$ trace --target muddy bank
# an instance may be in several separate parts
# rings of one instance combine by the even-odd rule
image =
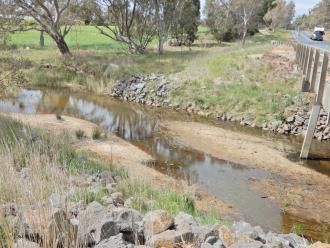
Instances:
[[[88,150],[96,154],[101,158],[127,170],[130,178],[150,182],[153,186],[161,188],[168,187],[179,192],[189,194],[194,198],[197,208],[201,210],[208,211],[216,210],[223,215],[227,215],[236,219],[240,216],[239,212],[217,198],[202,190],[196,185],[190,185],[184,180],[178,180],[166,175],[146,166],[145,163],[153,159],[150,155],[126,141],[111,133],[107,133],[105,140],[92,140],[93,131],[99,127],[91,122],[67,116],[62,116],[62,120],[58,120],[54,114],[39,114],[33,115],[14,113],[12,114],[1,114],[23,122],[36,128],[40,128],[52,133],[60,134],[65,133],[74,136],[77,130],[82,130],[86,135],[85,139],[81,140],[77,140],[75,144],[78,148]]]
[[[314,170],[305,167],[300,164],[291,161],[285,158],[284,154],[273,148],[271,143],[255,137],[244,134],[233,132],[219,128],[192,122],[165,122],[163,125],[181,142],[196,149],[204,151],[218,158],[236,162],[251,167],[262,168],[281,176],[284,180],[279,181],[270,179],[262,180],[251,178],[251,185],[254,189],[264,193],[265,197],[277,203],[283,211],[290,213],[297,216],[303,216],[312,219],[320,223],[330,224],[330,197],[329,193],[330,187],[330,181],[329,177]]]

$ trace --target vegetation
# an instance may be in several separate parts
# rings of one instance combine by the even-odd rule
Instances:
[[[288,4],[283,0],[264,0],[260,1],[252,0],[233,0],[229,1],[221,0],[220,1],[214,0],[207,0],[205,9],[206,15],[206,24],[214,36],[219,41],[229,41],[234,39],[240,37],[242,41],[242,45],[244,46],[248,33],[254,34],[260,25],[266,25],[272,28],[273,32],[277,28],[288,28],[288,27],[293,19],[294,13],[295,5],[292,1]]]
[[[195,208],[194,201],[190,196],[180,193],[174,191],[168,188],[164,188],[156,189],[148,183],[142,181],[134,180],[123,180],[118,186],[118,190],[123,193],[126,198],[131,198],[132,201],[131,206],[136,209],[144,213],[149,211],[162,209],[166,211],[174,216],[180,212],[184,212],[189,214],[193,216],[197,219],[204,224],[213,224],[221,219],[216,211],[212,211],[208,213],[199,210]]]
[[[86,133],[82,130],[78,129],[80,130],[77,130],[75,134],[76,134],[76,137],[80,140],[84,139],[86,137]]]
[[[311,11],[307,15],[305,14],[301,16],[296,19],[295,24],[301,28],[312,29],[316,26],[322,26],[329,29],[330,27],[330,19],[329,15],[330,9],[330,1],[328,0],[320,0],[319,3],[314,6]]]
[[[102,138],[102,131],[98,128],[97,128],[93,130],[92,138],[95,140],[98,140]]]

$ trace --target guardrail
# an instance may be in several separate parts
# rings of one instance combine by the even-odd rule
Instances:
[[[315,98],[313,103],[312,112],[310,117],[308,126],[300,156],[301,158],[305,159],[309,158],[309,153],[320,112],[322,106],[326,110],[328,114],[327,125],[329,125],[330,119],[330,82],[326,81],[329,76],[329,52],[312,47],[302,44],[297,43],[293,43],[296,53],[296,62],[301,70],[303,75],[302,80],[302,92],[307,92],[315,94]]]

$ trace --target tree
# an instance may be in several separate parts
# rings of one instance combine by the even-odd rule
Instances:
[[[185,1],[179,0],[153,0],[153,2],[155,10],[155,21],[157,29],[158,43],[158,49],[157,49],[159,54],[162,54],[164,49],[164,44],[166,41],[168,37],[170,30],[174,27],[177,22],[178,17],[182,15],[183,9],[183,2]]]
[[[102,35],[104,35],[114,40],[125,43],[127,44],[130,50],[143,54],[147,46],[152,40],[156,32],[153,4],[150,4],[148,0],[98,0],[97,2],[99,10],[103,10],[101,14],[97,14],[98,22],[103,23],[102,27],[95,25]]]
[[[265,22],[270,26],[273,31],[277,28],[288,28],[288,27],[291,23],[294,16],[295,10],[295,5],[292,1],[288,3],[287,4],[285,0],[275,0],[277,1],[273,2],[272,8],[268,11],[264,17]]]
[[[218,42],[225,41],[229,41],[237,37],[237,33],[235,29],[235,22],[233,17],[223,3],[218,0],[207,0],[205,7],[205,14],[206,18],[205,21],[206,25],[209,29],[212,34]]]
[[[260,13],[260,9],[262,6],[260,0],[208,0],[207,5],[207,22],[214,34],[216,34],[218,39],[230,39],[239,36],[241,39],[243,47],[246,41],[247,34],[251,31],[256,31],[258,24],[258,13]]]
[[[75,0],[20,0],[9,0],[9,6],[13,6],[14,10],[11,14],[11,19],[15,16],[22,16],[25,18],[29,17],[33,18],[36,24],[46,33],[53,39],[57,46],[60,52],[64,55],[72,56],[71,55],[69,48],[65,41],[65,37],[69,32],[71,28],[74,23],[75,18],[75,14],[71,11],[73,6],[78,3]]]
[[[309,26],[312,27],[319,26],[323,26],[327,28],[330,28],[330,14],[329,16],[330,10],[330,0],[321,0],[311,11],[309,17]]]
[[[259,0],[236,0],[234,1],[233,2],[232,13],[236,16],[237,24],[238,29],[241,37],[241,41],[243,46],[245,45],[247,35],[250,28],[256,28],[256,21],[258,12],[261,6]]]
[[[178,45],[191,45],[197,38],[197,33],[200,20],[200,0],[183,0],[182,6],[182,10],[175,20],[171,32],[172,36],[176,39]]]

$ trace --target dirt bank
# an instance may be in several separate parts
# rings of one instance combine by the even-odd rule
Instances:
[[[172,134],[180,142],[186,145],[210,154],[218,158],[238,163],[250,167],[261,168],[281,176],[283,178],[281,181],[269,180],[261,180],[251,179],[251,186],[252,188],[261,192],[279,205],[281,209],[297,216],[313,219],[321,223],[326,223],[330,224],[330,178],[327,176],[289,160],[279,151],[273,148],[271,143],[255,137],[240,133],[238,133],[207,125],[193,122],[184,122],[175,121],[162,123]]]
[[[14,113],[15,114],[4,114],[31,126],[36,128],[40,128],[52,133],[61,134],[64,132],[75,137],[76,130],[81,130],[85,132],[86,136],[83,140],[76,140],[75,145],[79,148],[91,151],[101,158],[121,167],[126,169],[130,177],[151,182],[154,187],[170,187],[174,190],[181,192],[190,194],[194,197],[197,208],[207,211],[216,209],[223,215],[228,215],[235,218],[239,217],[240,214],[220,200],[209,194],[200,190],[196,185],[190,186],[184,181],[174,179],[144,165],[143,163],[152,159],[152,157],[143,151],[111,133],[107,133],[106,138],[101,140],[94,140],[91,138],[94,130],[97,128],[97,125],[91,122],[67,116],[62,116],[62,120],[57,120],[56,116],[51,114],[44,114],[30,115]]]

